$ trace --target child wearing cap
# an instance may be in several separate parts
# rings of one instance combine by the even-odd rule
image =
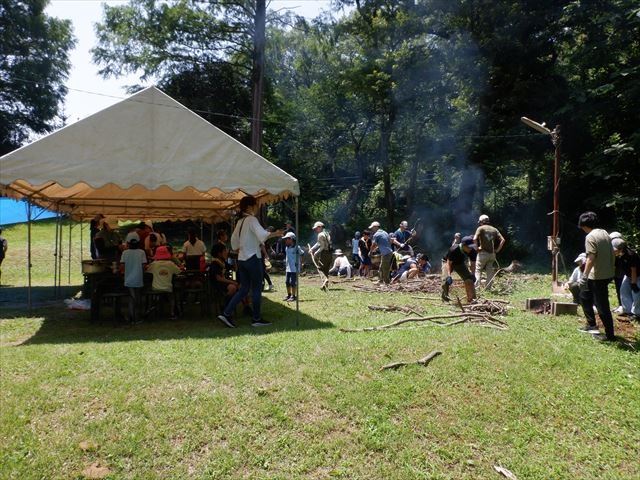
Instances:
[[[568,281],[564,284],[564,288],[569,290],[573,297],[573,303],[580,305],[580,288],[579,283],[583,275],[586,259],[586,253],[582,253],[573,261],[577,265],[574,269]]]
[[[297,280],[297,276],[301,266],[301,259],[304,254],[304,250],[296,244],[296,235],[292,232],[287,232],[283,238],[286,246],[285,250],[286,264],[286,277],[285,281],[287,292],[287,296],[282,300],[289,302],[296,301]]]
[[[153,274],[152,291],[160,293],[166,293],[169,300],[170,310],[170,320],[176,319],[175,300],[173,293],[173,277],[182,271],[172,260],[172,255],[166,246],[158,246],[156,249],[154,259],[147,267],[147,272]]]
[[[141,247],[139,235],[135,231],[129,233],[126,238],[128,248],[123,251],[120,261],[124,268],[124,284],[128,289],[130,294],[129,305],[129,320],[133,323],[138,323],[137,307],[140,301],[141,291],[144,285],[143,278],[144,271],[143,267],[147,262],[146,254]]]

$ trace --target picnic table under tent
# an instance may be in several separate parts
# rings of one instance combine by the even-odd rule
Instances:
[[[209,222],[225,221],[233,216],[242,197],[253,194],[261,205],[293,199],[297,229],[299,185],[297,179],[234,139],[155,87],[151,86],[103,110],[0,157],[0,196],[26,200],[30,203],[68,216],[76,221],[91,218],[98,214],[119,219],[179,220],[198,219]],[[29,290],[32,284],[29,270]]]

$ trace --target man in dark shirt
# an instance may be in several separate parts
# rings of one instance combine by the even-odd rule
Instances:
[[[459,243],[454,243],[449,249],[443,261],[443,272],[445,276],[442,286],[442,299],[449,302],[449,287],[453,283],[452,274],[455,271],[463,281],[468,302],[472,303],[476,297],[474,284],[476,279],[474,275],[477,252],[477,247],[473,241],[473,237],[469,236],[464,236]]]

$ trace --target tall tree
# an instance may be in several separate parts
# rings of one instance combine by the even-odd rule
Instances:
[[[59,125],[60,106],[67,92],[64,82],[67,78],[70,70],[69,52],[75,45],[70,21],[51,18],[43,13],[49,0],[0,0],[0,155],[19,147],[32,135],[50,132]]]
[[[169,2],[152,0],[130,0],[127,5],[105,6],[103,20],[96,28],[98,45],[92,50],[94,61],[103,66],[99,74],[108,77],[129,73],[139,74],[141,79],[156,78],[159,84],[176,88],[180,93],[177,99],[204,112],[203,115],[235,137],[244,141],[249,135],[251,113],[250,102],[236,101],[241,91],[249,87],[251,78],[253,34],[255,11],[255,1],[229,0],[206,3],[189,0],[178,0]],[[186,79],[201,82],[190,87]],[[206,95],[201,95],[205,88],[210,92]]]

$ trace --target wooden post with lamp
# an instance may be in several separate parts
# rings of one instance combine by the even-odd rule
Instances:
[[[559,190],[560,168],[560,158],[561,132],[560,125],[556,125],[553,131],[547,128],[544,123],[541,124],[526,117],[521,117],[521,121],[530,127],[542,133],[550,136],[553,145],[555,149],[554,162],[553,203],[552,220],[552,235],[547,238],[547,247],[552,253],[552,293],[560,293],[564,292],[561,282],[558,281],[558,257],[560,253],[559,218]]]

